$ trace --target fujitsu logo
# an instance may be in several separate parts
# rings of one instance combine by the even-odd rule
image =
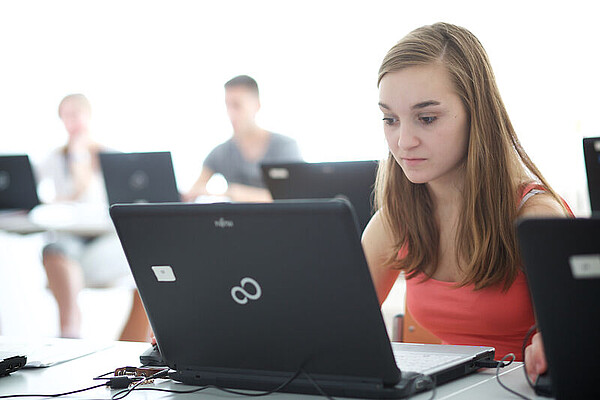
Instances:
[[[220,228],[230,228],[234,227],[234,222],[229,220],[225,220],[222,216],[219,220],[214,221],[214,223],[215,227]]]

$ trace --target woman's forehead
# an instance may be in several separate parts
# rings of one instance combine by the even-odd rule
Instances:
[[[400,111],[417,107],[425,103],[429,105],[435,105],[447,102],[449,98],[456,96],[454,87],[446,68],[441,65],[435,64],[430,65],[413,66],[389,73],[384,76],[380,82],[379,99],[382,107]]]

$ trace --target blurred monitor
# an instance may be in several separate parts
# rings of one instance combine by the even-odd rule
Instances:
[[[146,152],[144,153],[100,153],[100,162],[106,188],[109,204],[122,203],[145,203],[168,202],[180,202],[180,196],[177,188],[171,156],[171,152]]]
[[[596,214],[600,214],[600,137],[594,137],[590,138],[584,138],[583,141],[584,154],[586,167],[589,197],[592,213]]]
[[[0,157],[0,210],[30,210],[39,204],[39,199],[37,194],[36,185],[30,161],[28,155],[5,155]]]
[[[377,160],[363,161],[328,162],[316,163],[297,162],[293,163],[270,163],[261,165],[264,181],[274,199],[307,199],[330,198],[344,198],[350,201],[355,209],[361,230],[365,228],[373,213],[372,195],[378,164]]]

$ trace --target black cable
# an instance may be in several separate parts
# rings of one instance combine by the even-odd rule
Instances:
[[[127,396],[140,385],[152,379],[159,378],[166,375],[170,368],[166,368],[148,377],[145,377],[136,383],[131,387],[116,393],[111,397],[113,400],[117,400],[125,398]]]
[[[0,399],[16,398],[31,397],[59,397],[74,394],[91,390],[97,388],[106,386],[106,382],[101,384],[77,390],[62,393],[54,394],[24,394],[8,395],[4,395],[0,396]]]
[[[59,397],[83,392],[91,390],[96,388],[110,386],[110,382],[111,378],[104,378],[108,375],[113,373],[115,371],[110,371],[98,376],[93,380],[102,379],[107,379],[109,382],[104,383],[86,388],[62,393],[52,394],[24,394],[8,395],[4,395],[0,396],[0,399],[16,398],[31,397]]]
[[[304,371],[302,372],[307,378],[312,385],[316,388],[320,395],[330,400],[336,400],[332,396],[328,395],[320,386],[309,374]],[[432,400],[435,398],[437,391],[437,387],[434,379],[426,375],[421,376],[425,381],[425,382],[430,384],[431,386],[430,390],[432,391],[430,398],[427,400]]]
[[[226,393],[250,397],[257,397],[266,396],[278,392],[284,388],[297,378],[302,371],[302,368],[297,371],[289,378],[277,387],[271,390],[256,393],[240,391],[212,385],[208,385],[195,389],[177,391],[179,390],[156,388],[146,388],[148,387],[138,388],[138,386],[151,379],[160,378],[159,375],[169,370],[167,369],[157,373],[138,382],[133,387],[121,391],[112,396],[112,400],[120,400],[126,397],[133,391],[156,391],[177,394],[194,393],[211,388],[219,390]]]
[[[526,379],[530,387],[535,388],[533,383],[527,373],[525,354],[525,350],[527,346],[527,344],[537,327],[535,324],[531,326],[526,334],[522,344],[521,352],[522,350],[523,368]]]
[[[501,387],[502,387],[509,392],[525,400],[531,400],[531,399],[521,394],[510,388],[503,383],[501,382],[499,372],[501,367],[500,364],[496,367],[496,378]],[[504,364],[504,366],[508,366],[510,365],[515,361],[516,357],[513,353],[507,353],[499,362],[504,363],[509,357],[513,357],[512,358],[508,364]]]
[[[430,382],[432,386],[430,390],[433,392],[428,400],[433,400],[435,397],[437,393],[437,388],[436,381],[429,376],[426,375],[422,377],[425,378]]]
[[[195,393],[212,388],[226,393],[231,394],[249,397],[260,397],[269,395],[278,392],[287,386],[301,374],[305,375],[310,383],[315,387],[319,394],[329,400],[335,400],[332,396],[328,395],[312,377],[305,371],[302,368],[298,370],[289,378],[277,387],[271,390],[256,393],[252,392],[246,392],[213,385],[208,385],[189,390],[182,390],[142,387],[137,387],[150,379],[158,378],[156,376],[165,372],[161,371],[136,383],[133,387],[119,392],[112,396],[112,400],[120,400],[126,397],[133,391],[154,391],[175,394],[188,394]],[[432,394],[428,400],[433,400],[437,392],[437,387],[434,380],[428,376],[423,376],[431,385]]]
[[[316,388],[320,395],[328,399],[329,400],[336,400],[331,396],[330,396],[324,392],[324,391],[312,377],[306,372],[302,370],[302,372],[307,378],[312,385]]]
[[[479,367],[480,368],[495,368],[499,367],[502,368],[506,366],[507,365],[499,361],[488,359],[482,359],[484,360],[479,360],[475,361],[475,366]]]

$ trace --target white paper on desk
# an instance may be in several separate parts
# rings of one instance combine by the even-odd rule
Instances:
[[[47,367],[68,361],[103,350],[112,346],[112,342],[103,342],[87,340],[55,338],[39,338],[25,339],[18,338],[0,337],[0,358],[6,358],[17,355],[28,357],[25,368]]]

